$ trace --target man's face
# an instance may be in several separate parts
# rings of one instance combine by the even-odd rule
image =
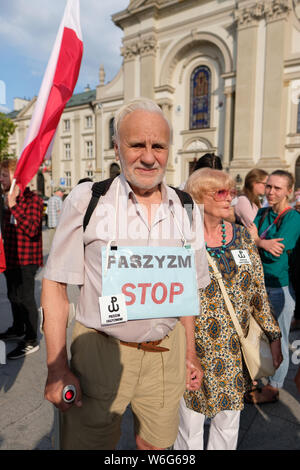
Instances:
[[[160,114],[143,110],[137,110],[124,117],[120,125],[118,142],[114,144],[117,158],[119,158],[124,175],[134,191],[156,189],[161,182],[165,173],[168,157],[170,141],[170,130],[168,124]]]
[[[0,171],[0,181],[2,188],[2,189],[4,192],[8,192],[10,188],[12,182],[13,176],[13,172],[5,168],[2,168]]]

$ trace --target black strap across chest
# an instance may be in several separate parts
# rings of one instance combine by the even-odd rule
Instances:
[[[83,224],[83,231],[85,231],[88,224],[90,220],[91,216],[97,205],[100,197],[106,194],[112,183],[115,178],[111,178],[94,183],[92,187],[92,195],[84,217]],[[194,203],[192,198],[189,194],[184,191],[180,190],[177,188],[170,186],[173,190],[174,189],[179,198],[182,205],[186,210],[189,218],[190,224],[192,224],[192,214]]]

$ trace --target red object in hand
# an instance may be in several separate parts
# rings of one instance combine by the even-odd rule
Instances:
[[[65,397],[68,401],[72,399],[74,395],[72,391],[68,391],[65,393]]]
[[[75,399],[76,395],[76,388],[72,385],[68,385],[64,387],[63,392],[63,398],[64,402],[68,403],[68,404],[72,403]]]

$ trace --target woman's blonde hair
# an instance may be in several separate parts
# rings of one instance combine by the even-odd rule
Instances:
[[[202,168],[192,173],[188,179],[185,186],[185,190],[191,195],[195,202],[200,204],[203,202],[203,198],[204,194],[210,191],[214,191],[220,189],[231,189],[235,188],[235,183],[231,176],[227,173],[223,171],[209,168]]]

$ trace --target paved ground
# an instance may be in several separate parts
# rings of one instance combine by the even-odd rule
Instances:
[[[53,430],[54,416],[54,409],[43,397],[43,391],[46,378],[45,353],[45,339],[41,336],[41,346],[40,350],[24,359],[10,361],[0,366],[0,450],[53,450],[54,434]],[[291,363],[284,389],[280,392],[280,399],[279,403],[260,406],[246,405],[242,414],[238,450],[300,450],[300,395],[297,391],[293,380],[298,366]],[[5,330],[11,323],[11,316],[9,304],[6,297],[6,289],[4,276],[0,274],[0,331]],[[119,445],[120,449],[134,449],[131,414],[129,409],[125,414],[123,421],[123,433]],[[292,344],[300,350],[300,330],[290,333],[291,354],[292,356]],[[39,271],[36,280],[36,296],[39,303],[43,270]],[[69,292],[69,297],[75,304],[78,293],[77,287],[70,287]],[[44,230],[44,253],[46,258],[48,250],[48,232]],[[7,353],[14,347],[16,343],[7,343]]]

